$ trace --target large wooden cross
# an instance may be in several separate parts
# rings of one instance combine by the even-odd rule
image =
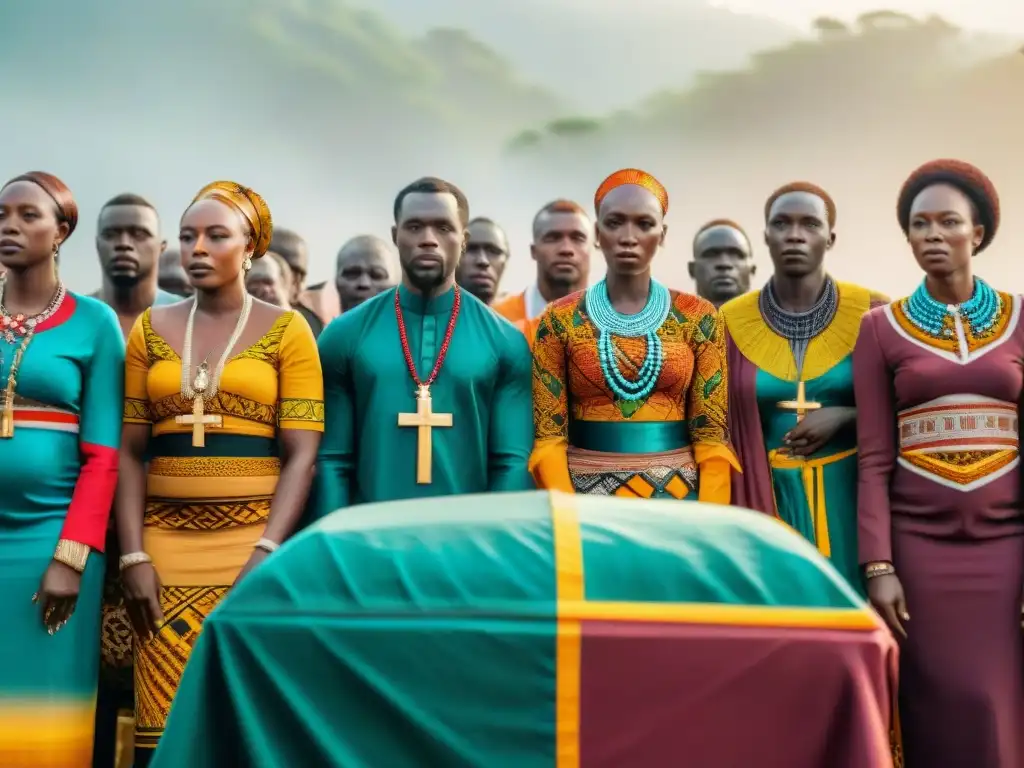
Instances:
[[[806,416],[809,411],[817,410],[821,408],[823,404],[816,402],[807,400],[805,390],[805,381],[798,381],[797,396],[796,400],[778,402],[777,406],[782,409],[786,410],[795,411],[797,416],[797,423],[800,423]]]
[[[417,392],[417,411],[413,413],[398,413],[398,427],[414,427],[418,428],[417,443],[417,471],[416,480],[418,484],[430,484],[432,480],[432,427],[452,427],[453,421],[453,415],[449,413],[433,413],[432,408],[432,399],[427,385],[421,385]]]
[[[201,394],[197,393],[193,401],[193,409],[191,415],[179,415],[175,417],[176,424],[192,426],[192,447],[205,447],[205,427],[221,427],[223,422],[222,417],[216,414],[204,414],[204,399]]]

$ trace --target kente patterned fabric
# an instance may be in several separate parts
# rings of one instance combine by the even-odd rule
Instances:
[[[286,545],[230,593],[210,619],[191,656],[154,768],[233,765],[292,766],[515,766],[521,768],[677,765],[680,754],[692,766],[766,766],[794,768],[891,768],[888,731],[894,689],[895,642],[868,606],[804,540],[766,516],[732,508],[533,491],[358,505],[325,518]]]
[[[226,363],[217,395],[206,403],[205,413],[220,416],[223,424],[207,429],[205,449],[191,446],[191,426],[175,424],[175,416],[192,414],[192,406],[180,393],[181,359],[153,326],[149,309],[137,321],[128,338],[124,408],[124,422],[152,426],[142,547],[152,558],[162,584],[161,605],[167,622],[152,641],[135,643],[136,768],[147,767],[161,735],[183,671],[206,618],[226,594],[263,533],[280,472],[276,438],[280,429],[323,430],[323,381],[315,343],[307,323],[297,312],[284,312],[258,341],[235,355]]]
[[[903,466],[938,482],[967,492],[994,479],[1017,465],[1019,451],[1019,426],[1018,405],[976,395],[962,394],[945,396],[901,411],[898,415],[900,447],[900,462]]]
[[[570,446],[568,450],[569,471],[576,493],[646,498],[677,498],[695,497],[698,487],[698,468],[690,447],[673,451],[639,454],[627,454],[586,450]]]

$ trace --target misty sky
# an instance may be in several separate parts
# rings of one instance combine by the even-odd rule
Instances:
[[[825,14],[849,21],[860,14],[884,8],[916,15],[938,14],[950,21],[967,28],[1009,33],[1024,33],[1024,2],[1016,0],[891,0],[884,2],[878,0],[714,0],[709,4],[740,12],[770,16],[784,22],[800,26],[805,26],[808,20]],[[631,4],[659,6],[675,0],[631,0]]]
[[[630,128],[581,153],[573,145],[521,156],[504,154],[504,143],[521,129],[541,127],[533,117],[500,112],[480,98],[496,92],[507,101],[511,82],[539,83],[560,99],[579,95],[565,84],[583,69],[588,88],[614,105],[602,114],[639,105],[660,87],[650,81],[651,58],[620,54],[611,63],[635,87],[616,89],[594,79],[590,70],[621,39],[623,18],[639,48],[658,19],[675,18],[667,60],[702,69],[711,53],[690,44],[679,52],[675,34],[689,31],[686,13],[703,7],[693,0],[549,0],[568,14],[559,25],[606,20],[603,39],[583,35],[580,55],[559,48],[561,68],[536,76],[527,69],[538,57],[526,32],[515,33],[478,13],[471,44],[456,53],[453,62],[482,77],[483,88],[444,83],[427,98],[484,117],[454,140],[413,142],[438,116],[423,117],[422,105],[388,80],[430,25],[457,25],[477,0],[429,0],[453,14],[423,13],[423,0],[322,0],[316,4],[255,0],[224,0],[207,8],[201,0],[161,1],[135,7],[130,0],[35,0],[6,7],[0,30],[0,72],[33,62],[4,86],[9,108],[0,120],[0,178],[37,168],[54,172],[68,182],[78,198],[83,222],[66,250],[62,271],[73,290],[92,291],[100,280],[92,242],[99,205],[113,194],[131,190],[151,198],[162,212],[168,238],[175,239],[177,219],[194,192],[214,178],[232,178],[265,194],[278,224],[298,230],[312,243],[312,277],[328,278],[339,246],[350,236],[366,233],[389,236],[392,197],[403,184],[426,173],[447,177],[468,192],[473,213],[493,217],[508,229],[513,252],[503,287],[519,291],[534,277],[529,252],[530,222],[537,207],[558,196],[588,203],[598,182],[614,168],[639,165],[661,176],[673,197],[668,248],[655,264],[658,277],[683,290],[691,286],[686,271],[691,234],[702,221],[727,215],[749,227],[764,278],[769,270],[760,232],[761,204],[768,191],[791,178],[809,178],[826,186],[840,200],[841,240],[829,263],[836,275],[893,293],[909,291],[920,277],[908,253],[891,213],[892,197],[906,172],[922,160],[950,154],[977,162],[992,174],[1004,195],[1004,222],[999,242],[985,258],[983,273],[1005,289],[1024,289],[1016,255],[1024,241],[1024,220],[1014,214],[1024,205],[1024,169],[1013,137],[994,161],[984,142],[957,142],[939,125],[928,131],[926,146],[886,154],[878,136],[846,133],[845,110],[851,90],[821,102],[819,139],[809,148],[796,132],[774,139],[750,130],[725,149],[708,136],[668,133],[656,142],[636,141]],[[759,23],[727,16],[708,47],[737,49],[744,33],[757,50],[778,46],[823,13],[847,19],[882,5],[914,13],[938,12],[965,26],[1024,35],[1024,1],[1011,0],[720,0],[731,10],[772,15],[784,41],[764,42]],[[227,43],[239,46],[233,57],[272,68],[259,74],[259,97],[248,107],[223,95],[249,92],[239,79],[254,67],[207,67],[205,51],[224,52]],[[340,61],[371,81],[370,93],[338,97],[350,85],[322,77],[299,55],[319,44],[325,49],[314,65]],[[238,21],[253,8],[284,17],[277,29],[297,34],[293,49],[272,46]],[[802,101],[777,84],[740,98],[760,103],[768,123]],[[541,0],[522,0],[519,30],[544,29],[556,14]],[[350,34],[342,45],[329,35],[331,27],[294,9],[333,8]],[[904,93],[866,103],[887,115],[877,135],[889,136]],[[358,2],[370,9],[375,22],[358,28],[349,10]],[[383,104],[399,107],[397,121],[383,112],[367,122],[353,119]],[[209,32],[200,12],[215,16],[223,26]],[[953,104],[952,109],[985,115],[984,106]],[[875,151],[867,166],[855,150]],[[439,59],[435,51],[414,66]],[[771,100],[783,92],[782,110]],[[731,128],[727,115],[717,127]]]

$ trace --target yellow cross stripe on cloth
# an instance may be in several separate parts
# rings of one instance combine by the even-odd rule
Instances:
[[[556,564],[557,624],[556,657],[556,768],[580,768],[579,734],[580,721],[581,650],[582,644],[581,621],[600,621],[675,623],[804,629],[824,629],[854,631],[873,631],[883,628],[880,619],[867,608],[805,608],[692,603],[587,601],[585,597],[585,581],[581,528],[574,495],[551,491],[553,533]]]

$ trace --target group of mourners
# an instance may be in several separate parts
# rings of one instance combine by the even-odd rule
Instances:
[[[8,624],[0,662],[0,764],[70,767],[92,765],[94,745],[112,740],[113,723],[95,717],[101,633],[134,663],[135,767],[149,765],[203,621],[230,590],[304,525],[355,504],[422,497],[534,489],[737,505],[781,519],[828,558],[851,587],[867,597],[900,642],[897,725],[901,757],[910,768],[1015,768],[1024,762],[1021,612],[1024,558],[1018,412],[1024,381],[1021,300],[973,275],[974,258],[992,244],[1000,219],[997,193],[987,176],[964,162],[941,159],[914,170],[897,195],[896,218],[925,277],[912,295],[895,301],[828,275],[824,261],[836,241],[837,205],[823,189],[805,182],[780,186],[764,203],[764,238],[775,271],[760,290],[749,291],[750,239],[736,223],[717,219],[697,231],[691,270],[702,296],[671,289],[652,277],[652,262],[666,244],[669,193],[652,175],[636,169],[618,170],[597,187],[593,218],[578,204],[561,199],[542,208],[532,224],[537,281],[522,293],[495,299],[508,244],[492,220],[470,218],[467,197],[448,181],[423,177],[397,193],[391,236],[401,269],[397,287],[369,289],[314,337],[309,312],[252,297],[246,279],[274,243],[271,214],[263,196],[234,182],[215,182],[201,189],[181,215],[178,247],[192,297],[153,296],[128,323],[102,299],[68,291],[59,278],[58,251],[76,229],[78,209],[69,189],[53,175],[27,172],[0,187],[0,392],[0,603]],[[109,266],[138,264],[137,242],[159,234],[132,221],[131,199],[108,206]],[[587,260],[594,245],[606,258],[606,276],[587,288]],[[114,625],[124,614],[132,627],[126,637]]]

